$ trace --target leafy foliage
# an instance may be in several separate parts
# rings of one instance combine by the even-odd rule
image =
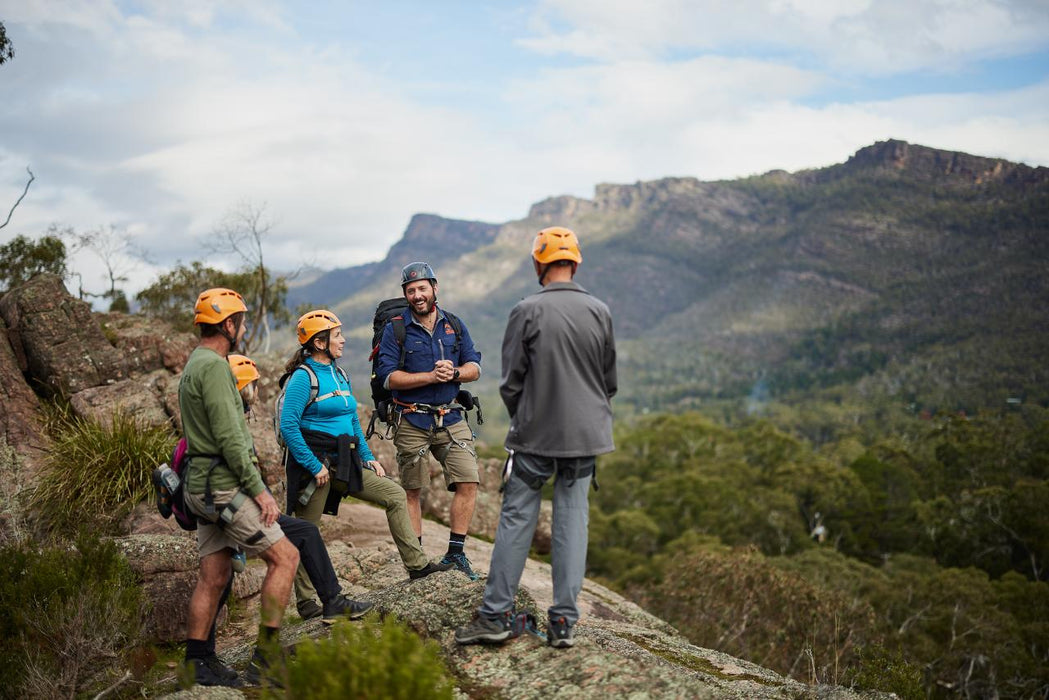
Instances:
[[[7,36],[6,29],[1,21],[0,23],[0,65],[10,60],[14,57],[14,51],[13,44]]]
[[[66,272],[67,256],[65,244],[58,236],[46,235],[35,242],[23,235],[19,235],[0,247],[0,289],[9,289],[27,281],[36,274],[45,273],[52,273],[64,276]]]
[[[1042,696],[1049,688],[1049,584],[1044,566],[1049,545],[1044,507],[1049,497],[1049,410],[1029,406],[1009,413],[951,416],[887,426],[887,434],[860,433],[817,448],[766,419],[745,419],[731,428],[694,413],[650,416],[618,431],[618,450],[600,461],[601,489],[594,494],[591,514],[589,572],[621,588],[689,635],[695,643],[738,654],[803,680],[847,682],[913,697],[950,695],[1021,697]],[[822,546],[808,536],[818,512],[830,535]],[[823,420],[817,411],[794,420]]]
[[[341,622],[333,626],[331,636],[326,639],[304,641],[297,646],[295,657],[287,662],[283,691],[268,689],[266,697],[334,699],[349,698],[374,698],[411,700],[415,698],[453,698],[453,684],[444,666],[436,643],[422,639],[404,624],[390,616],[381,622],[369,621],[353,624]]]
[[[5,602],[0,608],[0,686],[13,697],[74,697],[93,689],[97,691],[109,684],[106,674],[121,664],[123,654],[137,643],[141,624],[143,599],[134,574],[113,544],[88,535],[80,535],[75,540],[75,546],[67,543],[44,546],[26,542],[0,547],[0,598]]]
[[[168,272],[160,275],[155,282],[138,293],[136,299],[146,315],[167,320],[180,330],[193,330],[193,308],[200,291],[215,287],[224,287],[236,290],[244,296],[249,311],[260,307],[262,285],[257,270],[251,269],[238,272],[226,272],[208,267],[197,260],[187,265],[180,264]],[[267,272],[266,296],[266,307],[276,322],[283,323],[290,321],[290,312],[286,306],[287,285],[283,278],[271,278]]]
[[[50,408],[48,428],[54,443],[38,483],[30,498],[30,505],[48,530],[55,533],[67,533],[91,526],[102,532],[116,532],[122,520],[134,506],[152,493],[151,472],[161,462],[169,457],[174,440],[169,429],[143,426],[132,416],[119,412],[104,423],[77,417],[66,407],[55,405]],[[70,502],[76,502],[76,508],[69,508]]]

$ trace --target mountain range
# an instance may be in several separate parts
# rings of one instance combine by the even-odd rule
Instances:
[[[690,408],[719,401],[782,399],[835,388],[866,401],[881,396],[914,409],[965,410],[1004,406],[1007,401],[1049,402],[1049,326],[1044,319],[1049,290],[1049,169],[889,140],[861,149],[844,163],[792,173],[777,171],[738,180],[710,182],[681,177],[629,184],[598,184],[592,199],[558,195],[534,204],[524,219],[498,224],[462,221],[419,213],[382,261],[330,271],[290,291],[288,304],[330,307],[344,320],[350,340],[343,364],[357,377],[366,377],[372,314],[378,300],[399,295],[399,269],[412,260],[430,261],[439,276],[439,302],[463,317],[486,361],[479,393],[495,402],[501,335],[511,305],[538,288],[528,258],[534,232],[549,225],[568,226],[579,234],[584,258],[576,280],[610,305],[615,319],[622,390],[616,408],[626,413]]]

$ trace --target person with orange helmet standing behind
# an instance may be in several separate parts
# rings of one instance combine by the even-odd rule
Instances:
[[[203,291],[196,300],[194,322],[200,331],[200,340],[182,372],[178,392],[184,434],[190,455],[185,490],[186,505],[198,520],[197,538],[200,567],[196,586],[191,598],[187,625],[186,664],[193,667],[196,682],[202,685],[239,685],[239,678],[210,652],[207,641],[220,598],[230,578],[233,551],[238,550],[262,558],[268,567],[261,588],[262,611],[259,639],[248,674],[255,681],[268,664],[262,649],[276,640],[300,556],[278,525],[279,506],[268,490],[252,458],[252,439],[243,415],[242,401],[226,356],[239,345],[245,332],[246,305],[241,295],[231,289],[215,288]]]
[[[501,643],[515,634],[513,605],[538,519],[542,485],[555,474],[551,562],[554,600],[548,611],[547,642],[555,649],[573,646],[573,628],[579,618],[577,602],[585,570],[588,533],[588,490],[595,471],[595,456],[613,451],[611,399],[617,391],[616,356],[611,314],[607,306],[572,280],[582,259],[577,237],[569,228],[551,227],[538,232],[532,247],[533,268],[543,289],[516,304],[510,314],[502,345],[501,396],[511,419],[505,446],[510,453],[504,472],[504,496],[483,601],[474,620],[455,631],[457,643]]]

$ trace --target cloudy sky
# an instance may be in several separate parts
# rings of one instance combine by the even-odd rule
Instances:
[[[22,192],[30,166],[37,178],[0,237],[0,244],[19,234],[40,236],[52,223],[85,231],[108,227],[127,234],[152,262],[129,265],[132,290],[176,262],[204,258],[199,242],[238,206],[262,207],[273,228],[266,255],[279,266],[345,267],[381,258],[416,212],[496,222],[522,218],[532,203],[558,193],[590,197],[595,184],[683,176],[722,180],[780,169],[795,170],[841,162],[861,147],[886,138],[1049,166],[1049,2],[1038,0],[616,0],[285,2],[277,0],[140,0],[0,0],[0,15],[16,57],[0,67],[0,224]],[[84,252],[75,263],[104,289],[97,262]]]

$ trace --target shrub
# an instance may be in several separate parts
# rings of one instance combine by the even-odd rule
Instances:
[[[285,671],[284,690],[267,690],[268,697],[328,699],[357,698],[384,699],[453,698],[453,684],[444,666],[436,643],[422,639],[404,624],[389,616],[384,622],[367,621],[363,624],[337,623],[332,629],[331,638],[305,641],[299,644]]]
[[[921,666],[905,660],[901,651],[891,652],[878,644],[858,648],[857,661],[850,678],[854,686],[860,689],[877,690],[896,693],[902,700],[921,700],[926,697]]]
[[[51,533],[70,533],[84,528],[115,535],[121,522],[139,502],[152,493],[151,474],[154,467],[169,456],[174,439],[170,430],[163,427],[146,427],[124,412],[116,412],[108,423],[77,417],[66,407],[55,405],[49,409],[48,428],[54,442],[37,487],[31,496],[30,505]],[[77,508],[69,508],[74,501]]]
[[[0,474],[5,475],[0,481],[0,544],[24,541],[30,537],[25,510],[25,468],[21,457],[13,447],[9,446],[5,438],[0,435]]]
[[[79,535],[74,545],[42,546],[30,543],[18,543],[0,547],[0,628],[0,688],[16,697],[69,697],[107,685],[107,673],[122,663],[122,654],[135,643],[139,636],[142,617],[142,596],[133,572],[115,546],[94,536]]]

